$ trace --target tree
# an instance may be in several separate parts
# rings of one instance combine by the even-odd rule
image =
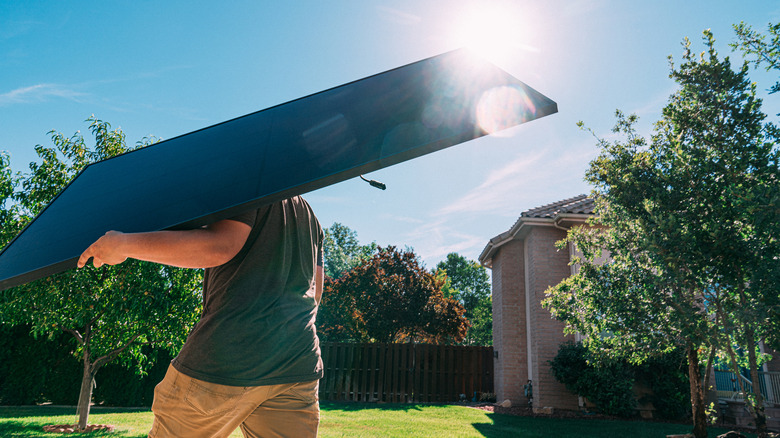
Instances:
[[[438,264],[434,270],[434,274],[445,276],[445,284],[443,290],[445,297],[457,299],[466,310],[465,316],[469,321],[471,326],[463,342],[468,345],[492,345],[492,308],[491,289],[487,270],[477,262],[470,260],[456,253],[449,253],[446,258]]]
[[[780,70],[780,23],[772,24],[768,24],[768,32],[772,38],[770,42],[766,42],[766,36],[754,30],[742,21],[739,25],[733,25],[738,38],[738,43],[731,44],[734,49],[741,49],[744,54],[754,57],[753,63],[757,67],[766,63],[766,70]],[[769,89],[770,93],[775,93],[780,91],[780,80]]]
[[[135,363],[141,373],[150,364],[142,350],[143,345],[153,345],[177,351],[199,314],[201,272],[130,260],[118,266],[73,270],[0,292],[0,324],[30,324],[34,334],[52,336],[62,332],[69,333],[77,343],[76,354],[82,360],[83,370],[79,400],[79,429],[87,426],[94,376],[102,366],[117,358],[127,365]],[[35,146],[41,161],[30,163],[28,174],[12,174],[7,157],[3,157],[0,184],[0,207],[4,245],[89,163],[129,151],[122,130],[110,130],[110,125],[93,117],[87,120],[96,141],[94,148],[88,147],[79,132],[68,138],[58,133],[50,132],[54,147]]]
[[[468,322],[464,316],[465,309],[456,300],[444,297],[441,290],[442,282],[420,266],[415,254],[410,251],[400,251],[391,246],[386,248],[379,248],[376,254],[338,279],[327,278],[318,316],[318,328],[324,339],[331,341],[374,342],[418,342],[439,343],[458,342],[463,339],[468,329]]]
[[[706,437],[704,394],[709,374],[701,375],[701,352],[707,352],[707,374],[717,349],[730,349],[732,340],[742,341],[747,352],[755,351],[755,340],[769,335],[761,323],[777,317],[778,241],[778,130],[770,123],[765,123],[760,100],[747,76],[748,64],[734,72],[728,58],[721,61],[714,49],[714,38],[708,30],[704,32],[708,50],[698,58],[690,51],[690,43],[686,38],[682,65],[669,74],[681,87],[670,98],[649,144],[634,131],[635,116],[624,117],[619,111],[614,131],[626,137],[611,143],[599,139],[600,154],[591,164],[585,178],[594,186],[598,227],[573,229],[566,239],[583,252],[580,272],[548,290],[545,304],[557,318],[566,321],[568,331],[587,335],[586,344],[593,352],[600,349],[611,355],[627,354],[637,363],[680,346],[687,354],[695,437]],[[759,432],[763,417],[760,394],[754,412]],[[611,253],[611,260],[601,266],[596,261],[603,249]]]
[[[324,230],[324,238],[323,245],[325,274],[332,279],[338,279],[345,273],[357,266],[376,252],[377,246],[375,242],[367,245],[360,245],[357,237],[357,233],[346,226],[339,223],[333,223],[330,227]]]

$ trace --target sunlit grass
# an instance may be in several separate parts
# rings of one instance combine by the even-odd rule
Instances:
[[[75,407],[37,406],[26,406],[22,407],[0,407],[0,437],[47,437],[66,436],[63,434],[43,432],[43,426],[55,424],[75,424],[77,420]],[[151,411],[146,408],[109,408],[93,407],[89,419],[89,424],[110,424],[117,427],[113,432],[93,432],[84,436],[97,437],[146,437],[151,425],[153,417]]]
[[[524,417],[496,414],[461,406],[414,404],[358,404],[322,402],[321,409],[320,437],[499,437],[619,437],[654,438],[690,432],[691,427],[687,425],[651,422],[566,418]],[[64,435],[43,432],[43,425],[76,423],[75,407],[32,406],[28,407],[0,407],[0,437],[55,437]],[[93,407],[89,420],[89,424],[111,424],[117,427],[114,432],[95,432],[85,435],[92,437],[112,437],[135,438],[145,437],[151,426],[153,417],[149,409],[113,408]],[[711,428],[709,432],[711,437],[724,433],[727,429]],[[237,430],[230,437],[242,437],[241,432]]]

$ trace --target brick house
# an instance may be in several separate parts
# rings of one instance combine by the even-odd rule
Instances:
[[[480,263],[492,270],[494,373],[494,385],[498,403],[508,399],[515,405],[526,405],[528,401],[524,394],[524,386],[529,379],[533,382],[533,411],[549,413],[552,409],[577,410],[583,401],[555,380],[548,363],[557,353],[559,345],[569,340],[579,340],[563,334],[563,323],[552,318],[550,312],[541,306],[545,290],[576,272],[578,266],[568,266],[575,249],[557,250],[555,243],[565,238],[569,228],[584,224],[594,213],[594,201],[585,194],[574,197],[525,211],[509,230],[491,239],[479,256]],[[775,358],[763,367],[763,372],[777,375],[774,379],[780,379],[780,353],[768,351]],[[780,416],[780,412],[773,412],[772,416]],[[773,384],[779,389],[778,383]]]
[[[585,194],[525,211],[509,230],[491,239],[479,257],[480,263],[492,270],[493,315],[494,375],[496,393],[498,402],[508,399],[515,405],[524,405],[528,403],[523,387],[529,379],[533,381],[533,403],[535,412],[552,409],[579,410],[579,398],[554,379],[548,363],[556,355],[560,344],[568,340],[575,340],[573,336],[563,336],[563,323],[552,318],[550,312],[541,306],[545,290],[572,274],[574,267],[570,266],[571,250],[556,250],[555,243],[565,237],[568,229],[573,226],[582,225],[593,215],[594,202]]]

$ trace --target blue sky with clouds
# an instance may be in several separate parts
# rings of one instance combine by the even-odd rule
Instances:
[[[582,176],[596,151],[594,138],[575,127],[580,119],[600,135],[608,137],[616,108],[641,115],[640,129],[648,135],[675,84],[668,77],[668,55],[680,60],[682,38],[691,37],[695,51],[702,51],[701,30],[712,28],[722,55],[741,59],[727,47],[735,38],[730,25],[744,21],[760,30],[780,19],[780,3],[773,1],[510,1],[296,1],[284,2],[122,1],[118,2],[58,1],[23,2],[0,0],[0,150],[9,151],[14,168],[22,172],[34,157],[35,144],[50,144],[48,132],[54,129],[67,135],[88,130],[84,120],[92,114],[123,129],[131,144],[146,136],[168,138],[464,46],[474,45],[499,66],[557,102],[560,113],[513,128],[499,136],[485,137],[370,174],[388,185],[387,191],[377,191],[356,178],[306,195],[325,228],[338,221],[357,231],[361,242],[413,247],[430,268],[453,250],[475,260],[490,238],[508,229],[523,210],[590,191]],[[755,70],[752,75],[763,91],[775,82],[777,75]],[[780,113],[780,95],[765,96],[766,113]]]

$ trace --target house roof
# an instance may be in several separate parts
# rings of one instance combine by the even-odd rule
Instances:
[[[521,213],[521,217],[548,218],[554,218],[561,214],[583,214],[590,215],[594,213],[594,203],[593,199],[583,194],[574,197],[549,204],[531,209]]]
[[[507,231],[491,239],[486,246],[479,257],[480,263],[490,268],[492,264],[492,258],[499,247],[519,236],[523,230],[527,230],[529,226],[552,226],[563,228],[571,222],[578,223],[584,222],[588,217],[594,214],[595,207],[594,200],[587,195],[582,194],[577,196],[530,209],[522,213],[513,226]]]

